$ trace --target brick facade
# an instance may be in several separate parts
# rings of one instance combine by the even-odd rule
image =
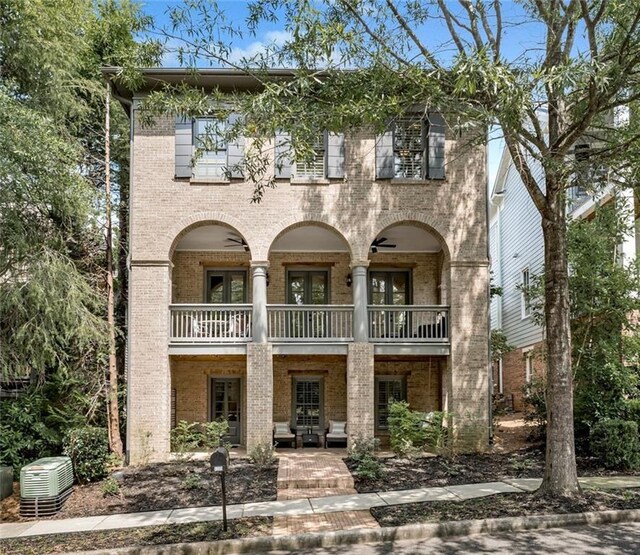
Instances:
[[[360,260],[375,266],[407,265],[413,269],[413,304],[450,304],[451,355],[439,364],[438,373],[411,370],[410,391],[424,408],[442,406],[452,413],[460,445],[467,449],[485,446],[488,438],[487,258],[485,148],[471,145],[481,130],[448,134],[446,145],[447,179],[414,182],[375,180],[375,136],[367,131],[347,135],[345,145],[345,178],[321,184],[296,184],[281,179],[275,189],[268,189],[261,204],[250,203],[254,184],[238,180],[228,184],[202,184],[174,178],[174,120],[161,117],[154,126],[141,127],[134,109],[133,122],[134,131],[131,200],[131,252],[128,449],[131,463],[153,458],[165,460],[169,453],[170,393],[176,388],[178,413],[189,419],[207,413],[204,395],[207,377],[220,370],[206,359],[169,360],[167,341],[168,305],[172,302],[203,302],[204,267],[225,263],[250,267],[250,261],[268,261],[270,283],[267,291],[268,303],[283,303],[286,265],[304,262],[328,263],[331,273],[331,304],[353,304],[353,292],[345,283],[351,267]],[[351,433],[374,433],[374,374],[389,362],[374,362],[373,343],[349,343],[347,357],[299,361],[274,357],[270,343],[248,344],[244,370],[238,360],[227,360],[225,369],[244,378],[247,447],[270,440],[273,418],[287,417],[290,401],[283,375],[296,365],[306,372],[327,368],[325,411],[348,418]],[[349,253],[270,253],[272,243],[289,229],[310,223],[336,231],[345,240]],[[443,250],[438,255],[390,252],[369,253],[371,242],[387,228],[397,224],[416,225],[439,239]],[[175,251],[180,239],[194,227],[216,223],[228,225],[246,240],[251,253]],[[337,384],[346,384],[346,396],[340,397]],[[414,366],[428,365],[428,356]],[[417,385],[428,375],[431,381]]]
[[[540,342],[525,348],[516,349],[505,355],[502,362],[503,380],[503,394],[505,398],[505,402],[508,406],[513,405],[513,410],[517,412],[524,410],[523,397],[523,389],[526,383],[526,360],[527,356],[531,356],[532,370],[532,377],[543,377],[546,372],[546,362],[544,354],[544,343]],[[497,369],[494,364],[494,392],[498,393],[498,380]]]

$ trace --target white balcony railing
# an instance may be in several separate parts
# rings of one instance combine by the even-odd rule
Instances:
[[[267,305],[268,319],[269,340],[277,342],[342,342],[353,341],[353,305],[283,305]]]
[[[251,340],[251,330],[252,306],[248,304],[221,305],[217,304],[172,304],[170,308],[170,342],[175,343],[244,343]]]
[[[369,305],[368,310],[369,315],[368,320],[369,340],[375,342],[449,343],[449,307],[436,305],[423,306],[419,305],[379,305],[373,306]]]

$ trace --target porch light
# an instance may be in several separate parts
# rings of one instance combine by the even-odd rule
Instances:
[[[346,282],[347,287],[351,287],[353,281],[351,272],[347,275]]]

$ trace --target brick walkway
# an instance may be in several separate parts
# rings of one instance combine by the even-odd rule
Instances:
[[[341,450],[295,450],[278,453],[279,465],[277,481],[277,497],[279,501],[337,496],[350,496],[356,494],[353,479],[343,460],[347,451]],[[364,528],[375,528],[380,527],[368,510],[350,510],[338,512],[314,514],[286,515],[274,515],[273,533],[276,537],[305,533]]]
[[[273,536],[283,536],[306,533],[323,532],[338,530],[367,529],[376,528],[380,527],[377,522],[368,510],[360,511],[348,511],[332,513],[288,516],[284,515],[280,516],[274,516],[273,525]]]

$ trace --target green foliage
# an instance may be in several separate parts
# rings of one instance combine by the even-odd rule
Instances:
[[[359,459],[356,468],[357,475],[363,479],[368,480],[376,480],[382,477],[384,472],[384,468],[380,461],[375,456],[366,455]]]
[[[229,430],[229,423],[225,420],[221,419],[200,424],[200,427],[202,435],[201,444],[206,450],[214,450],[219,446],[222,438],[228,434]]]
[[[202,486],[202,480],[199,474],[193,473],[189,473],[182,482],[182,487],[187,490],[191,490],[200,489]]]
[[[592,454],[600,459],[606,468],[627,470],[640,468],[640,439],[638,435],[638,426],[636,422],[614,419],[606,419],[595,423],[591,431],[590,442]]]
[[[101,492],[103,497],[118,496],[120,493],[120,486],[117,480],[115,480],[112,476],[103,481],[100,487]]]
[[[104,428],[86,426],[70,429],[63,438],[63,446],[64,454],[70,457],[73,463],[74,473],[79,483],[85,483],[98,480],[106,476],[109,459],[109,452],[107,432]]]
[[[492,362],[496,363],[507,354],[512,351],[513,351],[514,347],[508,343],[507,337],[501,329],[493,329],[491,332],[490,344],[491,348],[491,358]]]
[[[532,439],[539,439],[545,437],[547,420],[546,393],[546,380],[542,377],[534,376],[531,381],[523,386],[524,418],[525,422],[534,424],[535,428],[531,433]]]
[[[640,398],[634,398],[625,400],[624,417],[625,420],[633,421],[637,423],[640,430]]]
[[[572,221],[569,227],[569,262],[573,270],[570,279],[574,368],[575,376],[575,412],[577,440],[586,443],[589,430],[596,422],[606,419],[627,418],[626,413],[629,407],[626,399],[636,394],[639,383],[638,367],[640,352],[640,337],[638,324],[633,318],[634,312],[640,309],[640,300],[637,296],[638,270],[636,265],[623,267],[619,262],[618,247],[630,230],[625,222],[625,213],[609,205],[597,208],[593,219]]]
[[[402,401],[391,403],[388,417],[391,449],[400,456],[413,457],[424,451],[435,450],[444,446],[446,441],[446,430],[444,426],[444,421],[446,416],[444,412],[435,412],[425,413],[411,410],[407,402]]]
[[[353,439],[349,448],[348,453],[349,458],[357,462],[369,457],[375,457],[375,453],[379,450],[380,444],[380,440],[374,437],[366,436],[362,434],[358,434]]]
[[[276,463],[275,448],[271,443],[261,443],[252,448],[248,455],[249,460],[258,467],[263,468],[267,468],[272,466]]]
[[[199,422],[189,422],[182,420],[177,423],[176,427],[171,430],[170,437],[171,451],[181,456],[196,450],[200,445],[202,441],[202,435]]]
[[[215,450],[220,444],[220,439],[224,437],[228,432],[229,426],[228,422],[224,420],[218,420],[204,423],[198,422],[189,422],[181,420],[171,432],[170,436],[171,450],[180,458],[188,457],[189,453],[202,449],[209,451]],[[225,447],[230,448],[230,444],[222,443]]]

